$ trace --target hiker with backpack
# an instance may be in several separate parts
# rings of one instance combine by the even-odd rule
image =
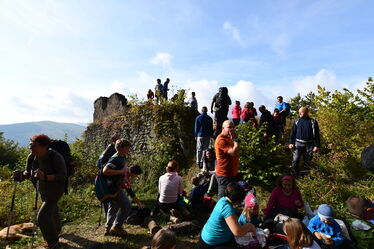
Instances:
[[[105,235],[123,236],[128,233],[122,227],[125,221],[131,210],[131,203],[129,199],[122,189],[122,185],[124,184],[124,177],[128,172],[128,168],[126,164],[126,156],[130,150],[131,144],[127,141],[123,139],[117,139],[115,146],[117,153],[112,156],[104,167],[102,171],[104,178],[108,184],[109,191],[113,195],[108,200],[108,209],[106,217],[106,224],[105,226],[106,230]]]
[[[42,233],[44,240],[46,241],[45,248],[53,248],[59,243],[59,235],[61,231],[61,222],[58,207],[58,202],[64,193],[66,188],[66,181],[68,173],[66,163],[64,157],[58,152],[49,148],[52,140],[46,135],[42,134],[38,134],[31,137],[29,147],[32,153],[28,156],[26,170],[20,175],[15,173],[13,176],[15,180],[20,181],[31,178],[34,185],[39,191],[42,200],[42,204],[37,215],[37,223]]]
[[[277,104],[275,105],[275,109],[278,109],[283,123],[283,126],[286,126],[286,118],[290,112],[290,105],[287,103],[283,101],[283,97],[282,96],[278,96],[277,99]]]
[[[310,163],[313,157],[313,153],[318,151],[320,144],[320,135],[319,128],[318,124],[316,120],[309,117],[309,109],[306,107],[301,107],[299,110],[299,114],[300,118],[296,119],[292,127],[290,137],[289,143],[289,147],[293,152],[293,157],[291,169],[296,175],[298,172],[298,165],[301,155],[304,159],[304,168],[309,169],[310,167]]]
[[[214,134],[216,137],[221,133],[222,129],[222,125],[224,121],[228,119],[227,114],[228,116],[229,106],[232,104],[231,99],[228,94],[228,90],[227,87],[220,87],[218,93],[214,95],[211,105],[211,113],[215,112],[214,113],[214,117],[216,124],[216,129]]]
[[[171,79],[167,78],[163,85],[162,97],[166,100],[168,100],[168,93],[169,89],[168,86],[170,82],[170,80]]]

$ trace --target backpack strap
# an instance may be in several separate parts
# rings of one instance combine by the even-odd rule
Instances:
[[[301,118],[297,118],[295,121],[295,125],[297,126],[300,119]]]

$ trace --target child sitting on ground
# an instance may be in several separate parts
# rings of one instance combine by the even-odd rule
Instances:
[[[318,215],[317,215],[311,219],[308,228],[314,235],[318,240],[317,242],[321,245],[322,248],[333,248],[335,249],[340,248],[344,241],[343,233],[338,223],[334,220],[333,209],[329,205],[323,204],[318,207]]]
[[[287,240],[290,248],[293,249],[321,249],[319,245],[313,240],[313,236],[311,233],[303,223],[298,219],[294,218],[291,218],[284,222],[283,230],[284,232],[287,236]]]
[[[247,195],[245,199],[245,205],[242,213],[238,220],[239,224],[242,225],[247,224],[245,223],[250,223],[256,226],[256,228],[259,224],[259,219],[258,215],[259,211],[259,206],[257,200],[257,198],[251,193]]]
[[[144,247],[141,249],[174,249],[176,245],[176,237],[174,233],[170,230],[166,229],[161,229],[153,236],[151,244],[151,247]]]
[[[196,176],[192,178],[192,183],[194,186],[189,195],[188,198],[190,202],[192,210],[196,210],[201,208],[205,205],[203,205],[204,200],[204,196],[208,189],[209,185],[209,181],[204,181],[201,183],[200,184],[201,179],[197,176]]]

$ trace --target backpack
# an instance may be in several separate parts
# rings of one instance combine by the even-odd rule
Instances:
[[[94,186],[95,193],[100,202],[107,202],[116,197],[118,193],[118,192],[113,193],[111,190],[107,180],[104,175],[102,171],[101,169],[95,179],[95,188]]]
[[[219,93],[216,96],[215,107],[216,111],[219,110],[223,109],[229,106],[230,104],[228,100],[228,91],[226,87],[222,87],[219,89]]]
[[[107,179],[104,175],[103,173],[103,169],[105,165],[104,163],[103,165],[101,159],[100,161],[101,155],[97,163],[97,167],[99,167],[99,170],[94,183],[95,184],[94,189],[96,195],[100,202],[107,202],[116,197],[118,193],[116,190],[113,194],[113,190],[111,189]]]
[[[50,159],[52,163],[53,167],[56,153],[57,152],[62,155],[63,158],[65,163],[67,173],[67,177],[65,179],[65,194],[68,194],[68,178],[74,174],[75,172],[75,163],[72,156],[71,157],[70,147],[67,142],[60,140],[52,140],[49,146],[49,150],[51,151],[50,155]],[[27,163],[27,167],[29,168],[35,158],[34,156],[29,156]]]

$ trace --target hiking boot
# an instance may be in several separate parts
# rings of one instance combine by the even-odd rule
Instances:
[[[55,241],[57,242],[46,242],[48,243],[44,244],[44,248],[57,248],[57,247],[59,243],[59,241]]]
[[[127,232],[121,227],[115,226],[111,228],[110,231],[110,235],[118,236],[123,237],[121,236],[126,236],[127,234]]]
[[[104,236],[106,236],[110,235],[110,233],[111,227],[109,226],[105,226],[105,231]]]

